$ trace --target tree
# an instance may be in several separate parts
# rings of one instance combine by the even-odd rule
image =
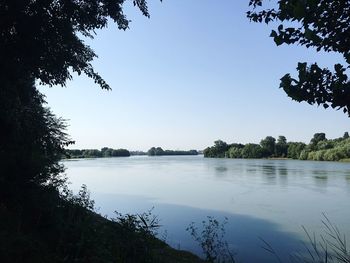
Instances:
[[[31,189],[39,186],[48,185],[55,187],[61,184],[62,182],[58,175],[64,170],[62,165],[59,162],[64,152],[64,147],[68,145],[72,142],[64,131],[65,129],[65,124],[63,120],[53,115],[49,109],[45,105],[44,96],[38,92],[34,85],[34,81],[30,78],[28,79],[22,78],[14,82],[8,82],[2,83],[0,91],[0,121],[1,127],[0,146],[0,159],[2,172],[0,174],[0,203],[6,201],[15,199],[20,200]]]
[[[226,151],[228,148],[229,147],[227,143],[221,140],[217,140],[215,141],[214,142],[214,147],[216,147],[216,149],[220,152]]]
[[[69,1],[63,0],[48,1],[34,0],[2,0],[0,4],[1,21],[0,26],[0,65],[1,75],[8,80],[15,80],[24,76],[39,80],[43,84],[64,86],[67,80],[72,78],[71,71],[79,74],[84,73],[104,89],[111,89],[108,85],[92,67],[91,62],[96,56],[93,50],[85,43],[82,37],[93,38],[95,34],[95,30],[105,28],[110,20],[116,23],[119,29],[126,30],[130,22],[123,13],[123,5],[126,0],[73,0]],[[145,16],[149,17],[146,0],[133,0],[134,4],[140,9]]]
[[[233,146],[231,147],[230,148],[228,152],[228,157],[231,158],[242,158],[242,148],[238,148],[238,147]]]
[[[261,140],[260,144],[262,148],[264,157],[269,157],[273,155],[275,151],[275,138],[271,136],[267,136],[265,139]]]
[[[327,140],[326,137],[325,133],[316,133],[312,136],[314,137],[310,140],[309,148],[312,150],[317,150],[317,144],[322,141]]]
[[[124,0],[57,0],[53,1],[31,0],[2,0],[0,4],[0,85],[0,127],[2,127],[0,157],[6,172],[2,173],[0,180],[0,185],[6,187],[5,183],[14,182],[13,186],[20,187],[18,182],[42,184],[64,169],[57,163],[63,153],[63,147],[70,142],[64,131],[65,125],[63,121],[52,114],[49,109],[43,106],[45,102],[43,97],[35,87],[35,81],[39,80],[42,84],[53,85],[58,84],[64,86],[67,80],[72,78],[71,72],[84,73],[92,79],[103,88],[109,89],[108,84],[92,69],[91,62],[96,55],[92,49],[84,43],[83,37],[93,38],[96,30],[106,27],[109,20],[115,21],[119,29],[124,30],[128,28],[129,22],[123,12]],[[138,6],[144,15],[149,17],[146,0],[133,0],[134,5]]]
[[[64,148],[72,142],[65,132],[65,120],[55,117],[45,104],[44,96],[35,88],[35,81],[49,85],[65,85],[67,80],[72,78],[71,72],[84,73],[104,89],[109,89],[108,85],[92,67],[91,62],[96,55],[90,47],[85,44],[83,38],[93,38],[96,30],[107,26],[108,21],[114,21],[120,29],[125,30],[128,26],[129,22],[123,13],[122,7],[124,0],[6,0],[1,0],[0,5],[0,116],[0,164],[1,168],[0,179],[0,217],[14,222],[17,234],[24,233],[29,229],[38,229],[39,221],[47,219],[44,215],[51,215],[56,207],[60,206],[62,195],[58,188],[64,186],[65,180],[60,174],[65,170],[59,161],[65,153]],[[133,0],[134,4],[140,8],[144,15],[148,16],[146,0]],[[45,226],[49,226],[53,222],[48,222]],[[13,235],[9,231],[6,235]],[[30,255],[29,249],[26,254]]]
[[[263,150],[261,146],[257,144],[249,143],[245,145],[241,152],[242,156],[242,158],[262,158],[263,156]]]
[[[285,136],[279,136],[275,145],[275,156],[278,157],[286,157],[287,155],[288,147],[287,140]]]
[[[113,154],[113,149],[106,147],[105,147],[101,149],[101,155],[104,157],[111,157]]]
[[[205,157],[222,158],[225,157],[227,151],[229,150],[230,146],[225,142],[221,140],[217,140],[214,142],[214,146],[206,148],[203,153]]]
[[[303,151],[306,146],[306,144],[301,142],[288,142],[288,148],[287,157],[290,158],[295,159],[299,159],[302,151]]]
[[[281,79],[280,87],[294,100],[299,102],[304,101],[310,104],[314,104],[321,105],[325,108],[332,107],[332,108],[341,109],[350,116],[350,84],[346,70],[349,68],[350,60],[350,18],[349,14],[350,10],[350,2],[341,0],[279,0],[276,8],[261,9],[264,0],[250,0],[249,3],[253,10],[247,12],[248,17],[251,21],[268,23],[275,22],[279,23],[277,30],[272,30],[271,35],[277,45],[288,44],[296,44],[314,48],[318,51],[333,52],[340,53],[345,59],[344,65],[338,64],[334,64],[334,72],[326,68],[320,68],[316,63],[309,65],[306,63],[298,63],[297,69],[298,73],[298,77],[294,78],[289,74],[284,75]]]
[[[164,155],[164,150],[160,147],[152,147],[152,148],[148,150],[148,155],[151,156],[159,156]]]
[[[30,0],[2,0],[0,4],[0,81],[1,85],[0,128],[2,126],[0,158],[9,173],[5,172],[0,181],[1,186],[12,180],[16,181],[44,183],[46,179],[62,171],[57,162],[61,157],[63,146],[69,142],[64,131],[65,126],[62,120],[55,117],[44,105],[44,98],[36,89],[34,84],[38,79],[42,84],[53,85],[58,84],[64,86],[67,80],[72,78],[71,72],[84,73],[91,78],[104,89],[110,89],[108,85],[92,67],[91,62],[96,55],[92,49],[84,43],[83,37],[93,38],[96,30],[106,27],[109,20],[115,21],[119,29],[124,30],[128,28],[129,22],[123,12],[123,0],[58,0],[52,1]],[[134,5],[138,6],[144,15],[149,16],[145,0],[133,0]]]

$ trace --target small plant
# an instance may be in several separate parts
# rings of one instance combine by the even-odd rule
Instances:
[[[154,207],[146,212],[139,214],[126,214],[124,215],[116,211],[115,210],[115,214],[118,216],[112,221],[115,221],[127,229],[150,236],[154,237],[158,234],[158,230],[161,225],[159,223],[160,221],[157,216],[153,215],[152,211],[153,211]]]
[[[202,227],[200,231],[193,221],[185,230],[188,231],[195,241],[199,244],[202,249],[207,261],[213,263],[223,263],[228,262],[235,263],[234,254],[230,250],[227,242],[224,238],[225,234],[225,226],[227,223],[227,218],[225,217],[224,221],[220,223],[219,221],[212,217],[208,216],[206,221],[202,221]]]
[[[292,255],[292,259],[294,262],[315,263],[313,262],[322,263],[350,263],[350,254],[349,250],[347,243],[346,236],[341,233],[337,226],[334,225],[324,213],[322,223],[325,229],[324,234],[319,236],[318,240],[315,234],[311,235],[303,225],[302,227],[309,241],[310,245],[304,244],[305,248],[307,252],[305,256],[299,253],[295,255]]]
[[[72,190],[69,189],[67,185],[64,185],[60,190],[60,195],[62,199],[71,203],[72,204],[76,205],[76,206],[84,208],[90,211],[95,211],[95,201],[90,198],[90,193],[85,184],[83,184],[80,189],[77,195],[74,195]]]
[[[323,214],[323,219],[321,221],[325,229],[323,234],[322,234],[317,238],[314,232],[312,236],[307,229],[302,225],[303,230],[307,237],[308,243],[303,243],[305,250],[302,254],[302,252],[294,253],[290,255],[290,261],[298,263],[350,263],[350,254],[345,235],[341,234],[340,230],[333,224],[325,214]],[[282,263],[282,261],[276,252],[270,244],[261,238],[260,238],[264,244],[263,249],[274,255],[279,263]]]

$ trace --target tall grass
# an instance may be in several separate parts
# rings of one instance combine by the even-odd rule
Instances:
[[[303,251],[291,253],[289,257],[291,263],[350,263],[350,255],[346,237],[345,234],[342,234],[338,227],[332,223],[330,219],[323,212],[323,218],[321,221],[324,228],[324,233],[316,236],[315,232],[311,234],[306,228],[305,226],[301,226],[306,236],[307,242],[302,242],[304,249]],[[283,262],[277,253],[269,243],[262,239],[263,244],[262,248],[272,254],[276,258],[277,262],[281,263]]]

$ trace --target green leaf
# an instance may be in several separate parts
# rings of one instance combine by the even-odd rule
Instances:
[[[274,41],[276,44],[278,46],[282,44],[283,44],[283,39],[282,38],[277,36],[277,37],[274,38]]]
[[[276,38],[277,36],[277,32],[274,30],[272,30],[270,36],[271,37]]]
[[[301,20],[305,15],[305,9],[304,5],[299,2],[298,2],[294,8],[293,11],[294,15],[297,20]]]

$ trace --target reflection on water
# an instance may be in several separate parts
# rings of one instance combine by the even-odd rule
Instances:
[[[115,210],[122,212],[135,212],[145,211],[153,206],[168,230],[169,241],[172,245],[197,251],[185,229],[191,221],[200,221],[208,215],[220,217],[224,215],[230,217],[229,240],[237,249],[239,254],[249,258],[246,262],[256,262],[254,256],[265,258],[268,263],[264,251],[259,249],[261,245],[256,237],[260,236],[274,244],[284,253],[297,245],[297,239],[302,237],[300,228],[302,224],[312,231],[318,232],[322,225],[320,221],[324,211],[344,233],[350,235],[350,212],[349,208],[350,188],[350,164],[344,163],[279,160],[206,159],[199,156],[163,157],[108,158],[70,162],[64,162],[67,168],[67,174],[75,191],[82,184],[87,184],[103,213],[110,213]]]
[[[348,183],[350,183],[350,175],[346,175],[346,177],[345,178]]]
[[[219,166],[215,167],[215,173],[216,177],[226,177],[227,175],[228,168],[225,166]]]
[[[276,167],[272,165],[263,165],[261,166],[263,174],[268,175],[275,176],[276,174]]]
[[[165,238],[167,243],[176,248],[181,249],[188,250],[201,255],[202,252],[200,248],[185,229],[192,222],[197,222],[199,223],[209,215],[214,217],[219,221],[223,221],[226,216],[228,223],[225,227],[225,239],[228,243],[230,248],[237,252],[237,259],[241,262],[270,262],[274,258],[260,247],[264,244],[258,237],[262,237],[271,244],[282,257],[287,255],[293,251],[297,251],[302,250],[299,240],[300,237],[292,233],[281,231],[278,225],[263,219],[255,218],[250,216],[221,212],[213,210],[204,210],[186,206],[174,205],[159,203],[141,196],[128,196],[108,194],[98,194],[93,196],[97,203],[104,204],[101,213],[113,216],[117,206],[119,212],[125,213],[130,212],[130,206],[134,207],[132,213],[141,213],[154,207],[153,213],[159,217],[161,226],[158,236],[161,238]],[[254,248],[254,253],[251,252]]]

